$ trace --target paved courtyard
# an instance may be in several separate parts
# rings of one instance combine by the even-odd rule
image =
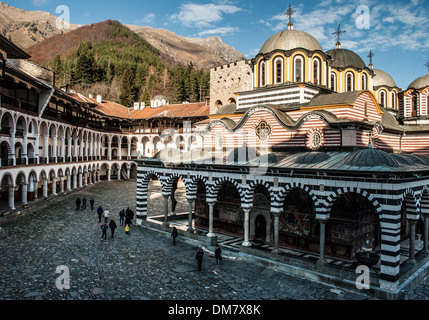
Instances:
[[[224,259],[218,268],[212,255],[205,254],[202,272],[197,272],[195,257],[197,247],[179,240],[174,247],[171,238],[157,232],[133,225],[129,236],[119,225],[119,210],[129,207],[135,210],[135,182],[116,181],[102,183],[74,193],[43,206],[28,214],[1,218],[0,226],[8,231],[8,236],[0,242],[1,261],[0,300],[59,300],[63,299],[80,300],[140,300],[258,300],[262,299],[277,300],[358,300],[367,299],[366,296],[292,276],[242,260]],[[75,198],[85,196],[88,200],[92,195],[96,201],[95,208],[100,204],[112,214],[118,224],[116,238],[110,239],[110,229],[107,241],[102,240],[100,226],[96,212],[89,209],[89,202],[86,210],[75,210]],[[57,266],[67,266],[70,273],[70,288],[62,290],[57,289],[56,282],[63,273],[56,273]],[[429,290],[428,280],[411,295],[409,299],[427,299]],[[154,214],[158,206],[163,208],[162,197],[154,192],[150,199],[149,214]],[[185,204],[179,195],[178,211]]]

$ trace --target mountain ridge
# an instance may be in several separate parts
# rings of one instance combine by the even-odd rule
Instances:
[[[178,64],[186,65],[192,62],[194,66],[207,70],[214,67],[245,59],[245,56],[231,45],[225,44],[219,36],[214,36],[207,38],[191,38],[178,35],[171,31],[164,29],[158,29],[147,26],[126,25],[122,24],[149,43],[160,52],[162,58],[166,64],[172,66]],[[36,53],[34,48],[40,48],[39,52],[43,52],[43,45],[51,46],[49,39],[58,35],[66,35],[71,32],[74,32],[75,38],[86,38],[75,34],[88,31],[91,26],[97,25],[102,22],[85,25],[70,24],[67,30],[57,28],[57,17],[47,12],[39,11],[30,11],[13,7],[0,1],[0,30],[5,37],[10,37],[17,45],[35,55],[31,60],[37,63],[49,62],[54,57],[48,53],[50,59],[43,58],[43,54]],[[60,52],[64,47],[59,41],[56,41]]]

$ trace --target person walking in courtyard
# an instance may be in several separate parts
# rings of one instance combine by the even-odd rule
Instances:
[[[79,197],[76,199],[76,210],[79,210],[80,208],[81,201]]]
[[[215,249],[215,254],[216,262],[217,266],[220,266],[220,262],[222,259],[221,253],[222,251],[218,244],[216,244]]]
[[[121,226],[124,225],[125,214],[125,210],[123,208],[119,213],[120,220],[119,221]]]
[[[101,221],[103,213],[103,209],[100,205],[97,209],[97,213],[99,217],[99,223],[101,223]]]
[[[84,196],[82,200],[82,209],[86,209],[86,205],[87,201],[86,197]]]
[[[112,240],[114,238],[114,234],[115,230],[117,227],[116,223],[113,218],[112,218],[109,223],[109,227],[111,231],[111,236]]]
[[[108,221],[109,216],[110,212],[108,210],[104,210],[103,213],[104,218],[104,222],[107,223]]]
[[[90,199],[90,202],[91,210],[94,210],[94,204],[95,202],[92,196]]]
[[[173,227],[173,231],[172,232],[171,237],[173,237],[173,244],[176,245],[176,239],[178,235],[178,232],[176,228],[177,227]]]
[[[105,222],[101,225],[102,235],[102,239],[104,238],[105,241],[107,241],[107,232],[108,226],[106,222]]]
[[[125,226],[125,231],[126,235],[130,235],[130,227],[127,223]]]
[[[203,257],[204,253],[202,248],[200,248],[196,255],[195,259],[197,260],[198,264],[198,270],[199,272],[202,271],[202,267]]]

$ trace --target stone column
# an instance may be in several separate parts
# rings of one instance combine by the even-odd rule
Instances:
[[[67,178],[67,188],[66,186],[67,191],[71,191],[71,175],[68,175]]]
[[[40,181],[36,180],[34,182],[34,200],[37,200],[38,198],[38,193],[39,185],[38,187],[39,182]]]
[[[65,145],[65,136],[61,136],[60,138],[61,142],[60,155],[63,159],[63,164],[66,160]]]
[[[87,187],[88,185],[88,172],[84,172],[83,177],[84,186]]]
[[[319,265],[323,265],[325,262],[325,228],[328,218],[324,217],[318,217],[320,218],[316,218],[319,222],[320,223],[319,250],[319,256],[318,263]]]
[[[279,252],[278,247],[279,249],[279,219],[280,213],[278,212],[273,212],[274,220],[274,247],[272,252],[274,253],[278,253]]]
[[[77,175],[76,173],[72,175],[73,179],[73,189],[76,189],[77,187]]]
[[[107,169],[107,180],[110,181],[111,181],[111,170],[109,169]]]
[[[57,152],[58,138],[55,134],[53,137],[53,144],[52,153],[52,157],[54,157],[55,161],[56,164],[57,160]]]
[[[49,164],[49,135],[45,135],[47,134],[43,135],[44,139],[43,153],[43,157],[47,159],[46,161],[48,161],[45,163]]]
[[[62,176],[60,176],[60,193],[64,193],[64,177]]]
[[[47,179],[43,179],[43,197],[47,198],[48,196],[48,181]]]
[[[187,231],[191,233],[195,231],[194,230],[192,227],[193,215],[193,205],[194,199],[188,199],[188,206],[189,210],[188,219],[188,227]]]
[[[164,226],[168,226],[168,209],[169,195],[163,195],[164,199],[164,220],[163,224]]]
[[[215,237],[215,235],[213,231],[213,214],[215,202],[208,202],[209,208],[209,234],[208,232],[207,237]]]
[[[56,190],[56,178],[53,178],[52,181],[52,194],[50,195],[55,196],[57,195]]]
[[[424,221],[424,235],[423,239],[424,243],[424,251],[425,253],[429,253],[428,246],[429,238],[428,240],[429,234],[428,236],[429,228],[429,214],[425,214],[423,215]]]
[[[413,219],[409,219],[410,226],[410,230],[409,249],[409,258],[407,262],[414,264],[416,263],[415,256],[415,247],[416,229],[416,225],[418,220]]]
[[[8,201],[9,209],[14,210],[15,208],[15,187],[11,185],[9,185]]]
[[[23,183],[22,186],[22,205],[27,205],[28,201],[28,185],[27,183]]]
[[[78,188],[81,188],[82,186],[82,173],[78,173]]]
[[[242,244],[242,246],[247,247],[251,246],[251,244],[249,241],[249,217],[251,209],[252,208],[242,208],[244,212],[244,240]]]

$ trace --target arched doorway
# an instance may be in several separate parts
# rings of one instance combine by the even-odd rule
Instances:
[[[318,252],[319,232],[318,225],[315,220],[315,209],[313,200],[307,192],[300,188],[295,188],[290,190],[285,198],[283,208],[279,218],[279,245],[306,251]]]
[[[258,240],[265,241],[267,236],[267,222],[264,216],[260,214],[255,218],[254,227],[254,240]]]
[[[209,226],[209,209],[208,205],[206,201],[206,192],[207,192],[205,184],[203,180],[198,180],[197,185],[196,193],[195,208],[195,226],[198,227],[208,228]]]
[[[244,214],[241,208],[241,200],[239,192],[235,185],[228,181],[222,184],[219,188],[217,196],[217,201],[214,207],[214,214],[213,223],[214,229],[216,229],[220,232],[230,233],[236,235],[243,235],[244,233],[243,224],[244,226]]]
[[[326,251],[326,255],[334,256],[346,259],[354,259],[355,253],[360,251],[367,240],[370,242],[374,250],[377,250],[381,240],[380,227],[379,219],[374,206],[368,199],[357,193],[349,192],[343,194],[337,198],[332,207],[329,221],[326,226],[326,236],[327,240]]]
[[[255,189],[253,199],[253,207],[250,216],[250,240],[257,240],[270,243],[271,237],[270,230],[272,230],[271,225],[272,220],[270,214],[270,196],[269,192],[264,185],[258,185]]]

